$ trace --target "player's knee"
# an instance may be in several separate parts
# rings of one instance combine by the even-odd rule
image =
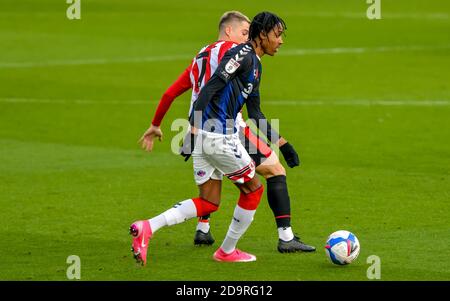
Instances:
[[[265,179],[267,179],[275,176],[286,175],[286,173],[285,169],[281,164],[279,161],[275,164],[269,165],[265,165],[261,166],[260,173]]]
[[[240,207],[247,210],[256,210],[260,202],[264,189],[263,185],[260,185],[258,188],[248,193],[241,191],[240,197],[238,203],[239,207]]]
[[[237,185],[241,192],[247,194],[257,190],[262,184],[261,183],[258,177],[254,176],[250,180],[245,182],[241,184],[235,183]]]
[[[274,167],[272,173],[273,176],[286,175],[286,171],[282,164],[278,161],[278,163],[274,165]]]
[[[197,216],[199,217],[207,215],[214,212],[218,210],[219,206],[219,203],[216,204],[209,201],[203,198],[199,197],[200,198],[196,198],[192,199],[195,205],[197,212]]]

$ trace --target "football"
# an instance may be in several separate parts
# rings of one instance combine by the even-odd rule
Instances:
[[[348,231],[344,230],[340,230],[333,233],[328,237],[325,247],[325,251],[328,257],[332,263],[339,265],[345,265],[349,264],[355,260],[358,256],[360,251],[360,245],[358,240],[356,236],[352,233]]]

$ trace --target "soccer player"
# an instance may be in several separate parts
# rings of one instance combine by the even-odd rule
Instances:
[[[285,29],[284,21],[272,13],[265,12],[256,15],[250,26],[250,41],[235,47],[227,52],[209,81],[205,84],[193,106],[193,113],[190,117],[192,133],[197,136],[192,155],[194,168],[195,179],[200,191],[199,197],[182,201],[163,213],[148,220],[135,221],[130,227],[130,233],[133,237],[132,249],[136,259],[145,265],[147,258],[148,242],[155,232],[163,227],[181,223],[196,216],[203,216],[217,210],[220,203],[222,176],[226,176],[235,183],[240,192],[239,201],[235,208],[232,220],[225,238],[222,244],[212,257],[217,261],[236,262],[256,261],[256,256],[239,250],[236,247],[238,241],[250,226],[263,193],[263,187],[255,173],[255,164],[240,141],[236,124],[237,115],[245,103],[250,117],[265,123],[268,129],[267,120],[259,118],[263,115],[260,109],[259,88],[261,69],[260,57],[265,54],[274,55],[282,43],[282,34]]]
[[[168,210],[148,220],[135,221],[130,227],[130,233],[133,237],[132,250],[137,261],[146,265],[148,244],[155,232],[163,227],[178,224],[196,216],[199,217],[216,211],[220,203],[222,180],[223,175],[227,176],[237,187],[240,191],[239,200],[235,208],[232,220],[226,236],[220,248],[214,253],[213,258],[218,261],[237,262],[256,261],[256,256],[236,249],[237,242],[249,227],[261,199],[263,188],[259,180],[255,175],[255,165],[239,139],[236,127],[236,119],[238,113],[252,92],[253,87],[258,90],[261,67],[254,44],[249,42],[236,47],[232,50],[228,51],[218,67],[215,73],[200,92],[198,99],[193,106],[194,111],[190,118],[191,128],[192,133],[198,137],[195,141],[192,155],[194,168],[195,179],[200,191],[200,197],[185,200],[177,204]],[[249,111],[253,113],[259,112],[259,105],[247,103]],[[277,26],[279,19],[275,16],[277,22],[272,26]],[[275,42],[280,45],[279,36]],[[266,51],[258,51],[261,56]],[[282,32],[285,25],[280,25]],[[256,117],[257,114],[249,114]]]
[[[199,92],[215,71],[225,52],[235,46],[248,40],[249,19],[240,12],[232,11],[224,13],[219,23],[219,36],[218,41],[204,47],[194,59],[192,63],[167,90],[162,97],[155,114],[151,126],[142,137],[144,147],[150,152],[153,147],[153,139],[157,137],[161,140],[162,134],[160,125],[173,100],[186,91],[192,88],[192,94],[190,112],[192,112],[193,103],[197,100]],[[240,124],[240,139],[256,165],[256,172],[264,177],[267,182],[267,194],[269,205],[274,214],[279,236],[278,245],[278,250],[283,253],[301,251],[309,252],[314,251],[314,247],[304,244],[298,237],[294,236],[291,226],[291,218],[290,201],[286,181],[286,173],[278,158],[266,143],[253,134],[249,127],[243,121],[240,112],[237,119]],[[279,147],[288,164],[291,168],[297,166],[299,162],[297,154],[293,148],[287,141],[272,130],[271,141]],[[211,245],[214,241],[210,231],[209,214],[199,218],[194,239],[195,245]],[[190,154],[188,142],[184,148],[184,154],[187,160]]]

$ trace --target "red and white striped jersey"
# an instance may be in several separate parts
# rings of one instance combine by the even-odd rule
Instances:
[[[189,115],[191,114],[194,102],[196,101],[201,90],[204,86],[209,80],[216,70],[222,58],[227,51],[237,45],[236,43],[229,41],[218,41],[202,48],[192,62],[190,70],[190,77],[192,89],[191,106],[190,104]]]
[[[166,91],[163,95],[160,101],[152,121],[152,124],[159,127],[173,100],[183,93],[192,88],[192,94],[188,117],[191,115],[194,102],[197,100],[201,90],[215,72],[221,60],[226,52],[237,45],[236,43],[229,41],[223,41],[219,40],[202,48],[191,63],[179,77]],[[246,125],[243,122],[241,113],[240,112],[238,118],[235,120],[243,127]]]

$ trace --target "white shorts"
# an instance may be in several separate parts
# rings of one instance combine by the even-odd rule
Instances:
[[[252,179],[255,174],[255,164],[240,141],[238,133],[230,135],[226,135],[208,132],[199,130],[194,149],[192,153],[195,181],[197,185],[201,185],[210,179],[222,180],[223,175],[227,176],[230,180],[236,183],[244,183]]]

